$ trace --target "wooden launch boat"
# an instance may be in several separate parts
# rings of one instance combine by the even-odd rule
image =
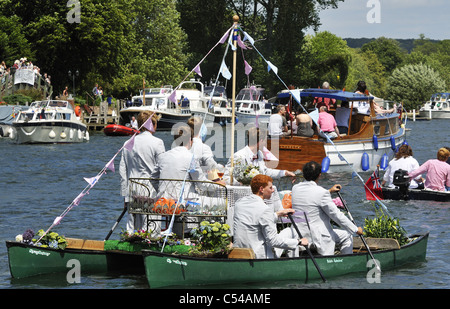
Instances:
[[[121,125],[115,124],[108,124],[103,130],[106,136],[129,136],[133,135],[137,132],[139,132],[139,131],[133,128]]]
[[[373,97],[339,90],[313,89],[297,90],[298,96],[308,112],[312,112],[315,108],[312,104],[312,98],[327,98],[336,100],[336,103],[347,101],[352,109],[354,102],[365,101],[370,102],[371,108],[371,114],[350,114],[349,123],[349,134],[335,139],[330,143],[317,135],[310,138],[293,135],[277,138],[268,138],[268,148],[280,161],[268,162],[268,166],[281,169],[294,170],[301,169],[304,164],[312,160],[320,163],[324,162],[328,168],[327,172],[352,172],[349,166],[350,164],[356,172],[375,170],[382,159],[391,160],[396,150],[405,140],[405,129],[399,125],[399,114],[395,113],[390,114],[376,115],[373,106]],[[295,90],[278,93],[277,99],[280,104],[298,105],[298,103],[292,101],[292,94]],[[335,109],[331,108],[329,112],[334,115]],[[303,109],[299,106],[297,110]]]
[[[296,258],[264,259],[240,258],[233,259],[227,258],[200,258],[167,254],[143,249],[145,271],[150,288],[176,287],[185,286],[230,284],[234,285],[244,283],[269,282],[288,280],[294,280],[302,282],[314,281],[321,278],[311,259],[307,255]],[[399,267],[410,263],[424,261],[426,256],[428,233],[421,235],[416,235],[411,242],[397,249],[371,250],[375,258],[380,263],[381,271]],[[370,271],[375,271],[374,264],[368,262],[371,258],[366,251],[349,255],[318,256],[314,258],[326,279],[353,273],[366,273]]]
[[[442,202],[450,202],[450,192],[436,191],[432,190],[420,189],[407,189],[405,192],[397,188],[391,188],[383,187],[382,191],[383,193],[383,199],[396,200],[424,200]]]

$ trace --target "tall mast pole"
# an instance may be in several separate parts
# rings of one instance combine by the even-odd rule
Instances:
[[[235,121],[235,108],[236,86],[236,68],[237,48],[237,44],[238,26],[239,16],[235,15],[233,17],[234,25],[234,29],[232,34],[233,36],[232,38],[234,47],[233,56],[232,80],[232,111],[231,134],[231,154],[230,159],[231,163],[230,170],[230,185],[234,184],[233,183],[234,156],[234,143]]]

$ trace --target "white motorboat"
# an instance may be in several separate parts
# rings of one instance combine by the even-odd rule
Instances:
[[[204,84],[197,80],[191,79],[191,80],[182,82],[176,90],[176,99],[181,108],[189,108],[193,116],[198,116],[203,119],[205,124],[214,122],[215,117],[213,112],[209,110],[208,98],[205,95]]]
[[[423,117],[435,119],[450,119],[450,93],[436,93],[431,96],[430,100],[423,105],[420,109],[419,114],[420,117]]]
[[[170,130],[175,123],[182,122],[186,122],[193,115],[189,107],[190,106],[182,106],[170,101],[169,97],[173,92],[173,88],[171,85],[167,85],[160,88],[148,88],[140,91],[139,95],[133,96],[131,102],[128,102],[126,106],[119,111],[120,117],[119,124],[125,126],[129,126],[132,116],[137,117],[138,114],[143,111],[148,110],[157,112],[161,117],[158,123],[158,130]]]
[[[227,98],[225,86],[215,85],[214,84],[209,86],[205,86],[205,95],[208,102],[208,106],[212,106],[211,110],[215,117],[214,122],[225,126],[227,122],[231,122],[232,114],[231,109],[231,105],[230,100]],[[213,102],[210,105],[210,99]]]
[[[12,124],[13,131],[10,137],[18,143],[75,143],[89,140],[89,133],[86,126],[75,113],[75,109],[72,103],[62,100],[47,100],[33,102],[28,110],[20,111]]]
[[[264,88],[257,86],[253,86],[241,89],[236,97],[235,102],[235,113],[239,123],[248,124],[256,124],[257,121],[259,126],[259,124],[264,124],[268,125],[270,117],[272,113],[272,105],[264,100]]]

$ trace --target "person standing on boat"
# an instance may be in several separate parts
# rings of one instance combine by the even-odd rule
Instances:
[[[437,159],[432,159],[427,161],[418,168],[413,171],[409,174],[410,179],[416,178],[418,176],[426,172],[425,189],[440,191],[446,191],[446,187],[450,187],[450,165],[446,162],[450,155],[450,151],[445,148],[439,148],[437,155]]]
[[[320,109],[321,106],[326,106],[329,111],[330,109],[330,108],[335,106],[336,102],[336,100],[335,99],[320,97],[316,97],[314,100],[313,104],[315,105],[317,109]],[[322,85],[322,89],[330,89],[330,86],[328,82],[324,82]]]
[[[264,156],[262,150],[266,146],[267,140],[267,131],[256,127],[250,127],[247,133],[247,138],[248,144],[243,148],[235,153],[234,154],[234,159],[236,162],[241,161],[243,164],[257,166],[259,169],[260,174],[267,175],[274,179],[278,179],[285,176],[295,177],[294,173],[290,171],[269,168],[265,165]],[[229,173],[231,165],[231,161],[229,160],[226,166],[226,168],[224,177],[229,183],[230,175]],[[239,185],[239,182],[233,177],[233,185]]]
[[[399,149],[394,159],[390,161],[388,166],[383,177],[382,186],[386,185],[390,188],[395,188],[393,181],[395,171],[401,169],[406,171],[409,173],[419,168],[419,164],[417,160],[413,156],[413,152],[411,146],[403,144]],[[411,180],[409,188],[419,188],[420,184],[423,189],[422,178],[419,174],[419,176]]]
[[[159,138],[153,136],[153,132],[148,131],[143,125],[150,116],[155,131],[159,117],[151,111],[143,111],[138,116],[138,123],[141,127],[141,133],[135,136],[134,143],[132,150],[123,149],[119,168],[119,172],[121,177],[121,192],[125,202],[124,207],[128,207],[129,197],[129,178],[149,178],[156,169],[157,157],[160,154],[165,152],[164,142]],[[147,225],[146,215],[134,214],[128,214],[128,219],[126,227],[127,231],[131,233],[135,230],[146,229]],[[155,230],[158,230],[158,226]]]
[[[252,248],[257,259],[274,258],[273,248],[278,248],[291,250],[295,250],[300,245],[307,246],[309,241],[305,238],[300,239],[296,238],[284,238],[278,234],[276,224],[278,217],[285,216],[296,211],[289,209],[284,209],[274,212],[273,208],[264,203],[264,199],[270,199],[274,191],[272,178],[266,175],[259,174],[253,177],[250,186],[252,191],[251,195],[245,196],[236,201],[234,208],[233,239],[233,247],[242,248]]]
[[[159,189],[158,196],[160,196],[178,201],[183,191],[182,203],[189,201],[196,203],[203,202],[202,207],[209,206],[214,206],[205,198],[201,199],[198,191],[206,191],[217,190],[218,185],[214,185],[208,180],[206,175],[202,170],[195,159],[193,159],[194,154],[191,151],[194,135],[194,131],[190,126],[185,123],[175,125],[172,129],[174,133],[174,145],[172,149],[157,156],[157,167],[150,177],[154,179],[166,179],[177,180],[177,182],[169,182],[161,180],[159,184]],[[181,224],[175,223],[172,231],[178,235],[183,236]],[[190,229],[198,224],[194,223],[188,223],[184,232],[189,233]],[[196,182],[183,182],[184,179]],[[224,181],[215,181],[224,185]]]
[[[287,122],[285,117],[286,113],[286,108],[285,106],[281,104],[277,106],[277,112],[278,113],[270,115],[268,129],[269,127],[269,135],[272,137],[278,137],[283,136],[290,135],[290,131],[288,129]]]
[[[138,127],[138,122],[135,117],[136,116],[132,116],[130,123],[131,128],[138,130],[139,126]]]
[[[304,181],[293,186],[292,191],[292,209],[300,213],[306,213],[306,217],[307,221],[298,223],[299,230],[303,236],[307,238],[309,242],[315,245],[317,252],[321,255],[333,255],[335,250],[336,245],[340,247],[341,254],[351,254],[353,247],[353,233],[360,235],[364,234],[362,228],[355,225],[341,212],[331,198],[331,194],[340,190],[341,186],[338,183],[328,190],[318,185],[318,183],[321,173],[321,164],[314,161],[310,161],[304,165],[303,170]],[[338,225],[343,229],[334,229],[331,224],[330,219]]]
[[[326,106],[321,106],[320,109],[318,121],[318,124],[320,128],[319,133],[320,136],[324,138],[328,137],[330,139],[334,139],[341,136],[335,119],[332,115],[328,113],[328,110]]]
[[[201,118],[197,116],[194,116],[189,119],[187,123],[191,128],[194,132],[194,134],[191,151],[194,153],[195,159],[204,172],[208,172],[217,166],[217,162],[215,161],[213,153],[209,145],[204,144],[200,136],[201,131],[202,127],[202,122]]]

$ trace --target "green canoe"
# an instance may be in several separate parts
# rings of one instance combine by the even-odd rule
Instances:
[[[19,242],[11,241],[6,241],[10,271],[12,278],[22,278],[47,274],[54,274],[63,278],[72,270],[77,266],[81,276],[86,274],[105,273],[134,274],[145,275],[145,271],[141,252],[143,248],[159,251],[159,246],[153,246],[143,245],[136,243],[128,243],[115,240],[99,241],[95,240],[69,239],[69,244],[67,248],[62,250],[45,247],[39,247]],[[176,246],[166,246],[163,252],[187,252],[189,246],[178,245]]]
[[[296,258],[264,259],[197,258],[188,256],[172,255],[143,249],[145,271],[150,288],[203,285],[252,283],[259,282],[269,282],[285,280],[298,280],[304,282],[321,278],[311,259],[307,255]],[[367,262],[372,258],[366,251],[349,255],[317,256],[315,259],[325,278],[329,278],[354,273],[375,273],[375,265]],[[426,256],[428,233],[412,236],[413,241],[397,249],[372,251],[375,259],[379,261],[382,271],[398,267],[413,262],[424,261]]]

